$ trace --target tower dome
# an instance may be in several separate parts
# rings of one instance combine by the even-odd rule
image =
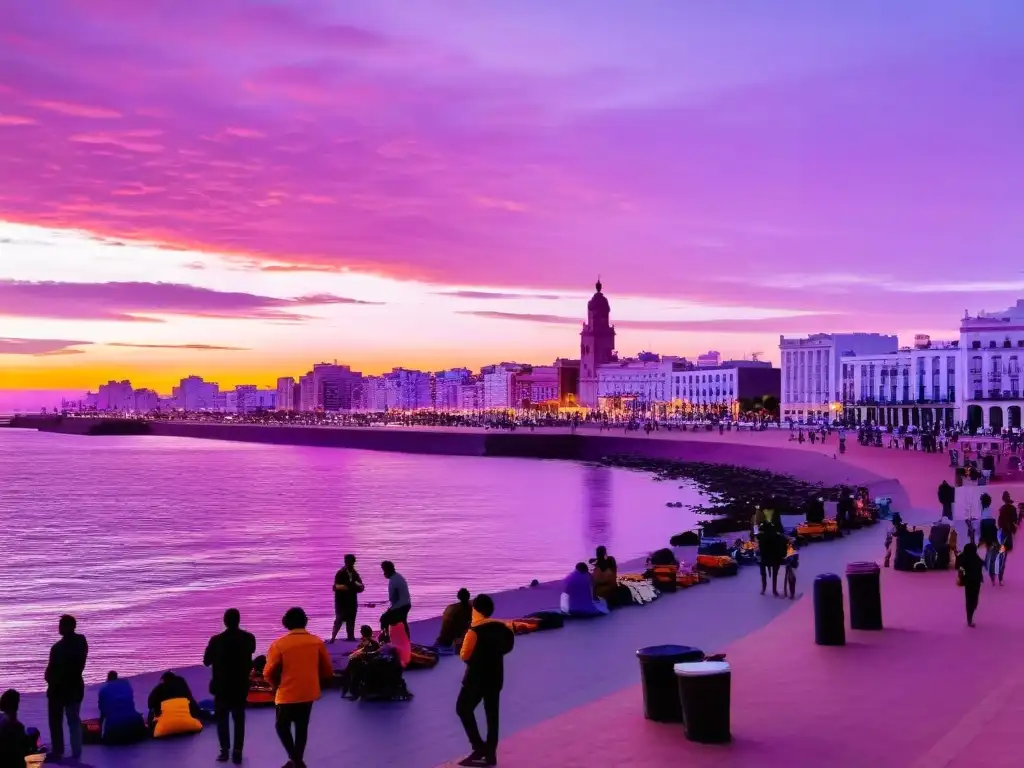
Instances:
[[[596,311],[604,313],[610,313],[610,306],[608,301],[602,292],[602,284],[599,278],[595,286],[596,291],[588,303],[588,311],[592,313]]]

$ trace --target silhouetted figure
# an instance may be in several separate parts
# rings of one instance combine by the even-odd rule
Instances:
[[[942,507],[942,517],[951,520],[953,517],[953,505],[955,498],[955,489],[944,479],[938,488],[938,500]]]
[[[230,756],[235,764],[241,764],[244,745],[246,718],[246,706],[249,689],[250,677],[256,646],[254,635],[240,628],[240,612],[233,608],[227,610],[224,615],[225,630],[211,638],[204,654],[204,665],[212,669],[210,692],[214,698],[216,723],[220,749],[218,762],[227,762]],[[235,743],[232,751],[230,721],[234,723]]]
[[[76,632],[77,622],[73,616],[65,615],[59,619],[58,631],[61,637],[51,648],[45,674],[47,685],[48,717],[51,741],[50,760],[54,761],[63,758],[65,744],[64,740],[63,725],[65,718],[68,724],[72,758],[80,759],[82,751],[82,730],[80,714],[81,703],[84,697],[84,682],[83,675],[88,655],[88,645],[85,637]]]
[[[353,643],[356,639],[354,634],[358,605],[358,595],[364,591],[364,587],[360,574],[355,570],[356,559],[353,554],[346,554],[344,558],[344,567],[337,572],[334,580],[335,620],[329,643],[334,643],[343,624],[346,628],[346,639]]]

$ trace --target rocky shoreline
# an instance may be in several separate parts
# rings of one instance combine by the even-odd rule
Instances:
[[[646,458],[641,456],[615,455],[601,458],[599,465],[649,473],[659,482],[686,480],[697,486],[707,496],[707,503],[700,505],[684,505],[680,502],[669,502],[670,505],[688,508],[702,518],[697,524],[705,535],[719,535],[749,530],[751,519],[757,507],[773,502],[781,515],[803,515],[810,500],[821,497],[827,500],[837,500],[842,486],[807,482],[791,476],[768,471],[733,465]]]

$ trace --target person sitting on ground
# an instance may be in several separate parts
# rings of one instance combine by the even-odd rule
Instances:
[[[261,655],[254,658],[249,676],[249,682],[246,706],[266,706],[274,703],[274,694],[272,685],[267,681],[264,675],[267,659],[265,655]]]
[[[27,756],[39,753],[38,743],[39,731],[33,728],[28,729],[18,720],[18,712],[20,704],[20,694],[15,689],[8,689],[0,697],[0,768],[25,768]]]
[[[588,617],[604,615],[608,613],[608,607],[604,600],[595,599],[593,582],[586,564],[581,562],[577,564],[573,572],[563,582],[562,609],[565,614],[578,617]]]
[[[360,640],[356,648],[349,654],[347,666],[339,673],[341,692],[342,698],[348,698],[350,691],[356,691],[355,699],[362,688],[363,675],[366,667],[377,654],[381,646],[374,637],[373,629],[368,624],[360,627]]]
[[[603,600],[610,605],[615,601],[618,592],[617,571],[617,564],[614,558],[607,555],[607,549],[603,546],[599,546],[596,552],[597,557],[592,561],[593,567],[592,575],[595,596]]]
[[[823,523],[825,519],[825,506],[823,498],[816,497],[808,501],[806,516],[806,523],[818,524]]]
[[[151,729],[161,714],[163,703],[176,699],[186,699],[189,703],[189,709],[193,717],[198,719],[201,712],[186,680],[173,672],[169,671],[161,675],[160,682],[154,687],[147,700],[148,713],[147,722]]]
[[[388,582],[388,589],[389,609],[381,616],[380,623],[382,632],[386,635],[388,628],[394,624],[400,622],[404,625],[407,635],[409,634],[408,618],[411,608],[411,597],[408,584],[404,577],[397,571],[392,561],[383,561],[381,565],[383,574]]]
[[[119,678],[117,671],[110,671],[105,682],[98,691],[98,702],[100,718],[100,735],[103,743],[111,745],[124,745],[136,743],[146,736],[146,725],[142,714],[138,712],[135,705],[133,688],[128,680]]]
[[[440,632],[435,642],[435,646],[442,647],[460,646],[465,635],[470,628],[472,617],[471,594],[466,588],[461,588],[457,594],[457,602],[447,606],[443,613]]]

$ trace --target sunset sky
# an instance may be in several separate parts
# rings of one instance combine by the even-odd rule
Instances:
[[[964,310],[1003,309],[1024,294],[1024,4],[1018,0],[728,1],[512,0],[202,0],[11,0],[0,5],[0,390],[84,390],[115,376],[164,391],[191,372],[230,386],[302,374],[313,362],[336,359],[371,374],[399,365],[429,369],[512,360],[541,363],[578,353],[578,329],[597,275],[601,275],[619,333],[619,352],[764,354],[777,361],[778,334],[855,330],[952,335]]]

